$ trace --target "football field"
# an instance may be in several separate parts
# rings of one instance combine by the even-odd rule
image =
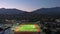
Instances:
[[[40,31],[40,29],[38,25],[36,24],[21,24],[23,25],[19,25],[19,26],[15,28],[15,32],[21,32],[25,31],[28,32],[28,31],[32,32],[36,32]]]

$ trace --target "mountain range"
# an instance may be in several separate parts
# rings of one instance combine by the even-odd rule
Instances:
[[[38,9],[32,12],[39,14],[43,14],[50,15],[60,15],[60,7],[55,7],[51,8],[44,8]]]
[[[54,7],[52,8],[42,8],[35,10],[31,12],[24,11],[16,9],[10,9],[0,8],[0,18],[12,18],[10,19],[15,18],[17,18],[20,19],[18,18],[23,19],[28,19],[33,20],[38,18],[38,20],[41,15],[48,16],[60,17],[60,7]]]
[[[9,9],[1,8],[0,10],[0,14],[21,14],[26,12],[21,10],[15,9]]]
[[[43,14],[52,15],[60,15],[60,7],[55,7],[51,8],[41,8],[30,12],[31,13]],[[16,9],[10,9],[0,8],[0,14],[20,14],[25,13],[29,13],[29,12],[20,10]]]

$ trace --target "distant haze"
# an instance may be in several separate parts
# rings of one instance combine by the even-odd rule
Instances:
[[[45,8],[56,7],[60,7],[60,0],[0,0],[0,8],[15,8],[21,10],[30,12],[31,11],[41,8]]]

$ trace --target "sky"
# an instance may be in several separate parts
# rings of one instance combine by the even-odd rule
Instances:
[[[60,7],[60,0],[0,0],[0,8],[15,8],[21,10],[30,12],[37,9],[43,8],[47,8],[56,7]]]

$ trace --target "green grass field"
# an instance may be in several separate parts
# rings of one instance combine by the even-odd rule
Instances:
[[[36,31],[36,27],[33,25],[22,25],[19,29],[19,31]]]
[[[17,32],[25,32],[23,31],[28,32],[36,32],[40,30],[40,27],[36,24],[22,24],[18,26],[17,26],[14,31]]]

